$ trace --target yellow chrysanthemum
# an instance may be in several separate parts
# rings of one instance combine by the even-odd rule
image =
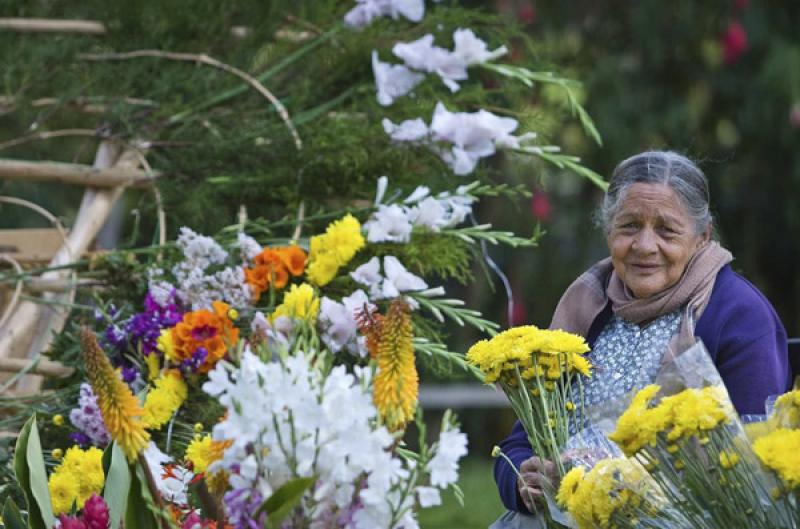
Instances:
[[[732,411],[726,403],[727,399],[723,390],[715,386],[700,389],[689,388],[677,394],[664,398],[659,406],[667,408],[669,411],[672,429],[667,435],[667,440],[672,441],[693,436],[704,437],[705,433],[731,420]]]
[[[48,481],[48,487],[52,504],[53,512],[57,515],[70,512],[73,502],[75,502],[78,494],[78,484],[74,476],[67,472],[54,472],[50,477]]]
[[[171,328],[167,329],[162,329],[162,330],[157,341],[157,349],[164,354],[166,358],[175,363],[179,363],[181,359],[177,356],[174,344],[172,330]]]
[[[205,473],[210,465],[223,457],[225,449],[232,444],[230,441],[214,441],[209,434],[208,435],[194,439],[187,448],[185,458],[192,462],[194,473]]]
[[[782,395],[776,400],[774,408],[774,420],[778,426],[785,428],[800,428],[800,390],[793,390]]]
[[[103,452],[95,447],[84,450],[74,445],[66,451],[60,463],[54,470],[48,485],[55,490],[59,497],[52,496],[54,507],[57,503],[68,511],[74,501],[80,510],[84,504],[93,494],[99,494],[104,485],[105,477],[102,465]],[[68,479],[74,484],[74,488],[65,488],[61,482]],[[73,496],[66,498],[67,489]]]
[[[333,222],[327,227],[325,234],[312,237],[310,241],[309,264],[306,271],[308,280],[317,286],[324,286],[334,278],[339,268],[347,264],[360,249],[367,243],[361,233],[361,226],[357,219],[348,214],[343,218]]]
[[[636,513],[647,501],[651,509],[658,497],[654,483],[639,466],[626,459],[608,459],[600,460],[588,473],[578,469],[574,469],[564,477],[556,501],[565,506],[575,519],[580,529],[613,527],[612,514]]]
[[[289,291],[285,293],[283,303],[276,308],[271,317],[273,320],[280,316],[284,316],[296,319],[299,319],[314,323],[318,314],[320,305],[320,301],[311,285],[304,283],[300,285],[292,285]]]
[[[148,380],[152,382],[158,378],[160,372],[161,364],[160,360],[159,355],[151,353],[151,354],[145,356],[145,362],[148,369]],[[170,343],[171,341],[171,333],[167,333],[169,336]]]
[[[82,351],[88,379],[96,396],[103,420],[110,435],[120,446],[130,461],[134,460],[145,447],[150,439],[142,421],[143,409],[126,384],[119,378],[99,345],[93,333],[85,328],[81,335]]]
[[[177,409],[183,404],[188,395],[188,387],[177,370],[170,370],[156,380],[154,389],[150,390],[145,400],[143,420],[147,428],[158,429],[168,422]]]
[[[325,243],[328,250],[334,255],[339,266],[343,266],[349,262],[360,249],[364,246],[366,242],[361,232],[361,226],[358,220],[348,213],[342,218],[333,222],[327,227],[325,235]]]
[[[784,428],[779,428],[774,431],[756,440],[753,445],[754,451],[764,465],[775,472],[789,489],[800,489],[800,434],[800,430],[796,429],[792,430]]]
[[[415,362],[411,320],[407,304],[401,300],[396,300],[391,305],[383,321],[382,325],[377,357],[378,368],[374,383],[373,399],[381,417],[390,430],[400,430],[413,418],[417,403],[419,382]]]
[[[564,477],[561,482],[559,488],[556,498],[557,503],[564,508],[568,508],[578,488],[585,476],[585,471],[583,467],[578,466],[569,471]]]
[[[548,380],[557,380],[565,373],[576,371],[586,376],[590,376],[591,365],[583,355],[590,350],[582,337],[559,330],[550,330],[540,329],[534,326],[519,326],[504,331],[489,340],[482,340],[473,345],[467,353],[467,360],[484,372],[486,383],[494,383],[504,374],[513,379],[515,369],[520,368],[522,378],[531,379],[544,376]]]
[[[668,416],[664,412],[666,408],[652,408],[650,404],[660,389],[658,385],[652,384],[643,388],[634,396],[630,405],[618,419],[615,431],[609,435],[609,439],[617,443],[626,455],[631,456],[638,452],[645,445],[655,443],[657,433],[664,430],[668,423]]]

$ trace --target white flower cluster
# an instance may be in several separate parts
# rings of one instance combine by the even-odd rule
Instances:
[[[346,14],[344,18],[344,24],[350,27],[361,28],[370,24],[374,18],[389,16],[396,20],[401,16],[415,22],[421,21],[424,16],[425,10],[424,0],[356,0],[357,5]]]
[[[323,342],[331,352],[335,353],[345,350],[355,355],[364,357],[367,353],[364,337],[358,335],[358,327],[355,315],[364,310],[370,312],[376,308],[369,300],[366,293],[359,288],[349,296],[342,298],[341,303],[326,297],[321,298],[318,324]]]
[[[172,457],[162,452],[154,442],[150,441],[149,446],[144,450],[144,455],[157,489],[163,498],[168,501],[181,505],[187,505],[188,501],[187,493],[189,485],[194,476],[191,471],[181,466],[173,464],[169,466],[169,471],[166,470],[165,466],[173,461]]]
[[[458,81],[468,80],[467,68],[472,65],[481,64],[495,59],[507,53],[508,49],[504,46],[490,52],[486,42],[476,36],[472,30],[460,28],[453,33],[454,51],[433,45],[434,35],[428,34],[414,41],[405,43],[401,42],[394,45],[393,54],[404,61],[406,65],[392,65],[380,61],[375,50],[372,58],[379,103],[385,106],[391,105],[395,99],[408,93],[423,80],[424,76],[417,72],[433,73],[438,75],[446,86],[454,93],[460,89]]]
[[[408,271],[395,256],[385,256],[383,260],[383,274],[381,274],[379,257],[374,257],[350,274],[355,281],[368,287],[370,298],[374,300],[395,298],[406,292],[419,292],[425,294],[440,294],[444,292],[440,287],[427,292],[428,286],[424,280]],[[417,303],[412,299],[406,298],[412,308],[417,308]]]
[[[261,245],[253,238],[241,232],[237,236],[237,241],[235,245],[240,251],[240,257],[243,262],[248,264],[252,262],[257,255],[262,251]]]
[[[311,527],[320,527],[336,513],[349,513],[347,527],[366,529],[381,527],[416,528],[417,524],[412,510],[413,496],[402,492],[411,490],[409,467],[389,451],[395,439],[383,426],[376,426],[376,413],[370,389],[369,370],[357,368],[355,376],[347,373],[344,366],[337,366],[325,377],[311,367],[302,352],[287,358],[285,363],[264,363],[246,348],[239,368],[229,372],[221,362],[209,375],[209,379],[203,386],[204,391],[217,398],[227,411],[226,419],[214,426],[213,439],[233,441],[221,460],[211,465],[212,472],[224,467],[230,474],[230,483],[234,490],[245,490],[264,499],[284,483],[295,477],[317,476],[316,484],[303,503],[305,514],[312,522]],[[406,511],[401,520],[392,520],[393,513]]]
[[[249,288],[245,281],[244,272],[241,266],[226,267],[207,274],[207,268],[218,267],[224,264],[228,258],[228,253],[212,238],[198,234],[186,227],[182,227],[176,243],[184,255],[184,260],[173,267],[172,271],[178,283],[176,290],[177,296],[194,310],[211,308],[212,301],[221,300],[237,307],[242,307],[249,303],[251,296]]]
[[[519,126],[516,119],[498,116],[482,109],[475,113],[449,112],[440,101],[436,106],[430,127],[426,125],[422,119],[406,120],[397,125],[387,119],[383,120],[384,131],[396,142],[410,142],[430,145],[457,175],[465,175],[471,173],[475,168],[479,159],[493,155],[498,148],[520,149],[523,143],[536,137],[536,133],[527,133],[520,136],[510,134]],[[449,147],[441,147],[438,143],[447,143]]]
[[[400,204],[380,204],[388,181],[385,176],[379,178],[376,200],[377,210],[364,225],[368,242],[409,242],[413,226],[422,226],[434,231],[460,224],[471,212],[475,198],[469,195],[470,186],[459,186],[455,193],[443,192],[434,197],[430,193],[430,189],[424,186],[419,186]]]

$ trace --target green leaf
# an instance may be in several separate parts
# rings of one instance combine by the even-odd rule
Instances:
[[[306,490],[316,482],[317,477],[310,477],[306,478],[297,478],[287,482],[279,488],[266,500],[262,504],[256,512],[254,517],[257,518],[262,512],[266,512],[268,516],[267,522],[267,526],[271,528],[279,528],[282,522],[292,511],[300,501]]]
[[[46,529],[52,527],[55,522],[48,487],[47,476],[41,451],[41,447],[35,413],[24,425],[16,443],[14,466],[17,479],[25,495],[28,506],[29,517],[28,524],[31,529]]]
[[[4,525],[4,529],[27,529],[27,525],[18,508],[11,498],[8,498],[5,503],[2,512],[2,516]]]
[[[151,497],[150,492],[147,486],[146,479],[139,463],[135,464],[135,472],[131,473],[131,480],[127,506],[124,517],[124,527],[127,529],[151,529],[160,527],[159,521],[154,514],[149,508],[145,499]]]
[[[109,510],[110,529],[117,529],[123,516],[126,511],[132,480],[130,469],[124,453],[115,441],[106,450],[103,457],[106,477],[103,496]]]

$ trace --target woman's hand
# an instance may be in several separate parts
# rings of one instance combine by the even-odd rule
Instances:
[[[536,512],[539,508],[534,504],[543,498],[543,492],[542,488],[545,482],[552,485],[557,486],[557,477],[556,466],[551,460],[544,460],[534,456],[522,462],[520,466],[520,476],[517,481],[519,494],[529,511]]]

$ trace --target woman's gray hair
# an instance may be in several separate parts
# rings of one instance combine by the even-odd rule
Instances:
[[[713,222],[709,205],[710,198],[708,182],[704,174],[695,163],[679,153],[668,151],[647,151],[628,158],[617,165],[612,176],[597,219],[607,234],[610,230],[611,224],[621,202],[630,186],[637,183],[665,184],[674,190],[694,221],[697,235],[703,233]]]

